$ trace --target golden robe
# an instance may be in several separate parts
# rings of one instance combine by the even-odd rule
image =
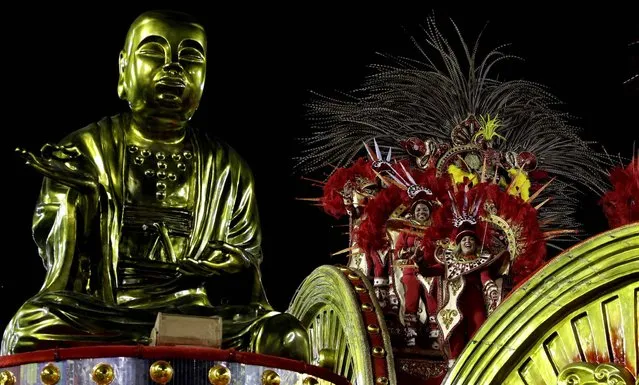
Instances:
[[[223,347],[250,348],[253,327],[274,313],[265,296],[259,270],[261,259],[259,220],[254,191],[254,179],[247,165],[231,147],[192,128],[188,129],[187,136],[193,157],[190,184],[191,198],[187,205],[176,210],[166,204],[161,209],[137,206],[126,199],[128,159],[126,132],[130,115],[124,114],[106,118],[73,133],[59,144],[69,148],[76,148],[81,156],[66,162],[59,162],[68,173],[46,172],[33,220],[33,235],[47,272],[44,284],[39,292],[22,306],[6,328],[2,345],[2,355],[32,350],[92,344],[131,344],[148,342],[157,312],[198,315],[218,315],[223,317]],[[181,269],[184,260],[208,260],[223,243],[243,250],[244,260],[233,268],[198,274]],[[139,228],[133,234],[127,228],[127,213],[134,220],[148,216],[151,222],[167,222],[165,236],[182,247],[173,259],[165,259],[167,252],[151,252],[143,245],[161,235]],[[80,188],[70,180],[90,180],[94,188]],[[182,225],[172,227],[171,210],[178,212]],[[128,246],[137,242],[143,246],[136,248]],[[146,255],[134,255],[141,250],[147,250]]]

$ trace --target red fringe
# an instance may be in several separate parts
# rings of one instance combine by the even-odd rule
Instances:
[[[639,157],[635,157],[625,168],[620,166],[613,169],[610,175],[610,180],[613,188],[602,196],[600,203],[602,206],[610,228],[616,228],[631,223],[639,221]]]

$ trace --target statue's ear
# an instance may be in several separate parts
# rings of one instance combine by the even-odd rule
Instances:
[[[119,74],[118,87],[117,92],[118,90],[118,95],[122,100],[126,100],[126,91],[124,86],[126,79],[126,68],[128,60],[127,61],[127,56],[124,50],[121,50],[119,57]]]

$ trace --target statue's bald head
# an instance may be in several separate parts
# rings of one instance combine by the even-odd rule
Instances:
[[[185,26],[190,26],[201,29],[204,35],[204,27],[195,17],[187,13],[170,10],[154,10],[150,11],[147,11],[139,15],[132,23],[127,33],[124,48],[126,52],[130,50],[132,41],[138,29],[148,23],[154,21],[164,22],[168,27]]]
[[[134,114],[154,117],[171,115],[171,119],[182,121],[188,120],[197,108],[203,91],[206,71],[206,36],[203,26],[190,15],[178,11],[147,11],[136,18],[129,29],[123,49],[120,54],[119,62],[120,78],[118,84],[118,93],[122,99],[127,100]]]

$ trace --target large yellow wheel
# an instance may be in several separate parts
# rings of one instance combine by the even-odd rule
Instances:
[[[298,318],[308,330],[311,343],[313,364],[327,368],[348,379],[355,385],[373,385],[396,384],[392,350],[388,331],[381,310],[374,293],[373,288],[368,279],[355,270],[346,267],[322,266],[312,272],[302,283],[293,299],[288,312]]]
[[[639,224],[635,223],[600,234],[585,241],[562,253],[513,292],[486,321],[475,335],[444,380],[443,385],[489,385],[494,384],[517,385],[572,384],[638,384],[639,370]]]

